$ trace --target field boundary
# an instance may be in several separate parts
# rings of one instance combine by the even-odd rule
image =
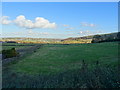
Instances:
[[[9,63],[13,61],[17,61],[21,59],[19,58],[21,58],[28,54],[32,54],[32,53],[36,52],[37,49],[41,48],[42,45],[33,45],[35,46],[23,49],[19,49],[16,51],[20,54],[18,56],[10,58],[4,59],[2,59],[2,63],[3,65]]]

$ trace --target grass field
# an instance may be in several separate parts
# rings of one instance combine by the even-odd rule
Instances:
[[[33,44],[27,44],[15,43],[3,43],[2,46],[2,50],[10,49],[13,48],[20,49],[28,47],[27,45],[35,45]],[[1,50],[0,49],[0,51],[1,51]]]
[[[109,73],[103,70],[109,69],[109,70],[117,68],[119,62],[118,61],[118,42],[106,42],[108,43],[104,43],[84,44],[72,44],[68,45],[54,44],[48,44],[44,45],[31,55],[28,55],[17,62],[11,63],[4,67],[5,68],[3,72],[5,76],[3,76],[4,81],[5,79],[3,86],[6,87],[21,87],[22,85],[18,84],[19,80],[16,81],[16,80],[16,77],[12,77],[12,80],[7,80],[7,78],[12,76],[13,75],[14,75],[20,78],[24,78],[22,82],[25,84],[25,86],[23,84],[23,87],[27,87],[26,85],[30,86],[30,85],[24,83],[28,83],[29,81],[28,79],[35,81],[32,84],[34,83],[36,88],[37,87],[74,87],[74,85],[72,86],[73,83],[69,83],[71,82],[70,80],[68,84],[68,78],[71,80],[73,76],[77,73],[78,75],[79,77],[79,79],[83,76],[88,75],[88,74],[92,75],[91,78],[95,76],[91,74],[90,74],[96,67],[95,63],[98,61],[99,61],[99,66],[105,68],[102,70],[103,75],[102,78],[106,77],[110,78],[111,77],[117,78],[115,75],[119,73],[116,72],[114,76],[110,75],[112,72],[111,70],[110,73]],[[87,74],[84,73],[84,75],[80,71],[79,74],[78,72],[83,66],[83,59],[87,65],[88,69]],[[73,82],[81,85],[77,85],[83,88],[85,83],[85,87],[89,87],[89,85],[87,86],[84,81],[84,83],[80,81],[79,83],[77,82]],[[52,84],[53,85],[46,83],[47,79],[49,79]],[[60,74],[62,75],[63,75],[62,79],[59,83]],[[58,82],[56,85],[54,85],[57,81],[52,80],[54,79],[58,80],[59,84]],[[118,85],[114,84],[114,85],[110,87],[118,87]],[[65,76],[65,82],[67,82],[67,84],[64,83],[63,79]],[[24,76],[27,77],[26,82]],[[15,79],[15,80],[14,84],[12,83],[14,79]],[[101,84],[97,86],[105,87],[101,85]],[[6,86],[9,82],[10,85]],[[36,84],[38,81],[39,83],[38,85]],[[41,82],[45,82],[44,85]],[[90,79],[90,76],[86,77],[88,78],[89,77]],[[97,79],[95,77],[95,79],[93,81]],[[15,84],[15,82],[16,82],[18,83],[16,84]],[[79,75],[81,74],[81,76],[80,77]],[[31,86],[31,87],[35,87],[33,86]],[[10,72],[9,74],[7,73]],[[60,73],[65,73],[63,74]],[[39,79],[38,77],[39,75]],[[62,82],[62,86],[61,84]]]
[[[118,44],[116,43],[99,43],[97,44],[89,44],[67,45],[45,45],[36,52],[20,61],[17,64],[13,65],[13,67],[16,71],[21,72],[36,74],[39,73],[46,73],[50,72],[50,73],[54,72],[58,72],[71,69],[77,69],[81,67],[81,64],[82,60],[86,60],[84,61],[89,64],[90,67],[94,65],[94,62],[95,64],[97,60],[99,61],[101,65],[107,65],[113,67],[117,65],[118,63]],[[21,66],[22,64],[22,68]]]
[[[2,45],[1,43],[0,53],[2,53],[2,50],[7,50],[12,48],[16,48],[16,50],[22,49],[26,48],[31,47],[36,44],[27,44],[21,43],[23,44],[19,43],[3,43]]]

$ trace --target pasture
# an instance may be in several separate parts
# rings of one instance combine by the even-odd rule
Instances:
[[[26,54],[28,55],[19,59],[21,60],[15,61],[14,61],[4,66],[3,67],[3,86],[4,88],[9,87],[17,87],[15,88],[22,87],[26,88],[29,87],[35,88],[37,87],[42,88],[61,87],[65,88],[66,87],[83,87],[81,88],[88,87],[119,87],[118,81],[117,83],[118,77],[117,79],[118,72],[116,72],[118,67],[118,51],[118,42],[107,42],[105,43],[83,44],[68,44],[62,45],[64,44],[46,44],[41,47],[31,54]],[[96,62],[98,62],[99,69],[97,68],[98,75],[100,80],[96,80],[99,78],[95,76],[96,64]],[[107,77],[112,81],[108,83],[105,81],[107,80],[106,76]],[[83,68],[87,70],[87,72],[84,71]],[[29,79],[30,80],[32,81],[30,83]],[[87,81],[87,79],[89,80],[91,81]]]
[[[35,44],[30,44],[18,43],[3,43],[2,46],[2,50],[5,50],[13,48],[20,49],[25,48],[29,46],[33,46]]]

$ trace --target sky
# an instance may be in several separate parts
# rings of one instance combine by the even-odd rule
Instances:
[[[118,3],[116,2],[3,2],[2,5],[2,16],[0,19],[0,24],[1,22],[0,28],[2,25],[2,37],[24,37],[43,38],[61,38],[78,37],[91,35],[107,33],[118,32]]]
[[[118,2],[120,0],[1,0],[4,2]]]

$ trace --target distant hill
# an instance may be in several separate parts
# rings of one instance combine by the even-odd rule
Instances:
[[[62,39],[58,39],[44,38],[30,38],[18,37],[20,38],[16,37],[14,38],[2,38],[2,41],[6,42],[10,41],[8,42],[13,41],[14,41],[18,43],[54,43],[62,41],[60,40]]]
[[[71,38],[73,37],[70,38],[62,39],[62,41],[73,40],[86,39],[93,39],[93,36],[95,35],[92,35],[90,36],[78,37]]]
[[[92,43],[105,42],[116,41],[120,41],[120,32],[116,32],[118,33],[112,33],[100,35],[94,35],[92,41]]]
[[[96,43],[101,42],[116,41],[120,41],[120,32],[115,32],[117,33],[102,34],[98,35],[100,34],[94,35],[81,37],[77,37],[71,38],[73,37],[64,39],[59,39],[45,38],[28,38],[20,37],[18,38],[19,37],[13,38],[2,38],[2,40],[0,40],[0,41],[5,42],[9,42],[24,43],[59,43],[64,44],[79,43]]]
[[[116,33],[102,34],[93,35],[89,36],[79,37],[73,38],[69,38],[61,40],[61,41],[65,42],[70,41],[78,41],[85,40],[92,43],[104,42],[113,41],[120,41],[120,32],[116,32]],[[90,40],[91,40],[91,41],[90,42]]]

